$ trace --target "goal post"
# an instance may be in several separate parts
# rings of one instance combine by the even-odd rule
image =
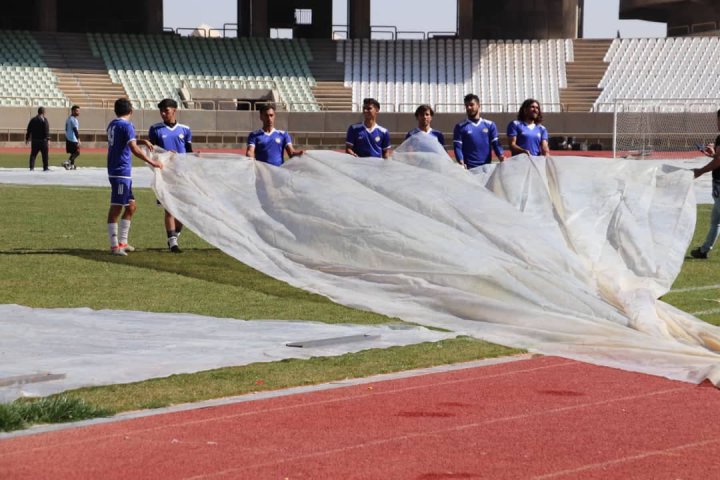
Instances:
[[[718,133],[716,112],[720,107],[720,99],[616,99],[614,103],[613,138],[613,158],[657,159],[662,158],[686,157],[690,154],[697,154],[696,144],[704,145],[714,141]]]

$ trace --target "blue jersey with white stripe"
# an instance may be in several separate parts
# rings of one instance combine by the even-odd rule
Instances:
[[[348,129],[346,137],[346,144],[360,157],[374,157],[381,158],[384,151],[390,148],[390,136],[388,130],[380,125],[376,125],[372,130],[368,130],[363,123],[351,125]]]
[[[481,118],[475,122],[470,119],[466,119],[455,126],[453,134],[454,149],[457,160],[465,163],[469,169],[492,162],[491,161],[491,149],[494,150],[498,157],[502,157],[504,152],[499,142],[497,128],[494,122],[487,120]]]
[[[445,146],[445,139],[443,134],[437,130],[431,129],[427,132],[424,131],[417,127],[407,133],[405,139],[409,138],[416,134],[421,133],[434,136],[439,142],[443,146]]]
[[[121,118],[117,118],[109,123],[107,130],[108,146],[107,167],[109,177],[123,177],[130,178],[131,174],[132,154],[129,145],[131,141],[136,140],[135,131],[134,127],[130,121]]]
[[[192,150],[191,144],[192,140],[192,133],[188,126],[178,123],[171,126],[161,122],[151,126],[148,133],[149,139],[151,143],[169,151],[173,151],[179,153],[186,153]]]
[[[251,133],[248,137],[248,147],[255,146],[255,159],[277,166],[282,166],[284,159],[284,152],[287,145],[292,145],[292,141],[290,135],[285,131],[273,129],[271,132],[267,133],[262,128]]]
[[[541,145],[543,140],[548,141],[548,133],[546,128],[540,124],[533,124],[529,125],[519,120],[514,120],[507,126],[507,134],[508,138],[516,137],[516,144],[520,147],[529,151],[531,155],[536,156],[543,154]]]

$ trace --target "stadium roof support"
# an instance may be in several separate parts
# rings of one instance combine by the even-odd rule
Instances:
[[[584,2],[580,0],[546,0],[542,2],[535,0],[505,0],[500,2],[496,0],[457,0],[458,20],[458,30],[460,38],[499,39],[532,39],[577,38],[581,32],[582,9]]]
[[[620,0],[620,19],[635,19],[667,23],[667,36],[679,36],[713,30],[720,30],[720,3],[716,0]]]

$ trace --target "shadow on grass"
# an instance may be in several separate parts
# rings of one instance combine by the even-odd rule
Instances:
[[[194,279],[219,284],[234,286],[272,296],[318,303],[333,303],[325,297],[298,289],[254,269],[229,256],[221,251],[213,248],[184,248],[181,254],[170,253],[165,247],[155,249],[140,249],[124,257],[110,255],[106,250],[88,249],[16,249],[0,250],[0,257],[7,255],[68,255],[92,261],[114,264],[119,264],[161,272],[175,274]]]

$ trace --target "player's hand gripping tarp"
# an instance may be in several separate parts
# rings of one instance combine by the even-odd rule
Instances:
[[[720,384],[719,330],[656,299],[668,290],[679,271],[694,228],[695,208],[692,172],[653,162],[566,157],[552,158],[517,156],[497,166],[494,171],[468,172],[457,166],[437,145],[414,136],[394,153],[392,160],[357,158],[335,152],[311,151],[279,168],[236,155],[189,155],[159,154],[166,168],[155,171],[154,190],[164,206],[193,231],[238,260],[297,287],[327,296],[339,303],[469,335],[505,345],[692,382],[706,379]]]

